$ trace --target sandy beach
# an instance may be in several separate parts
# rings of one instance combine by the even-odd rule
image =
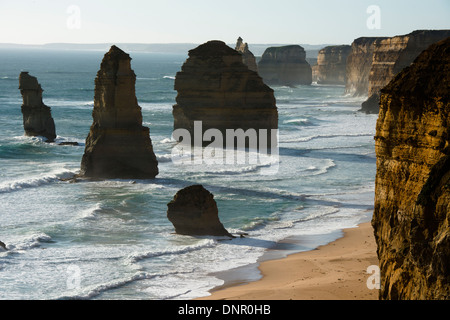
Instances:
[[[367,281],[372,274],[367,273],[367,268],[372,265],[378,265],[378,259],[376,253],[376,244],[370,222],[359,225],[358,227],[344,230],[344,236],[335,241],[314,250],[292,254],[282,259],[264,261],[258,266],[263,278],[246,284],[235,285],[218,290],[213,290],[211,296],[203,297],[198,300],[378,300],[378,290],[368,288]]]

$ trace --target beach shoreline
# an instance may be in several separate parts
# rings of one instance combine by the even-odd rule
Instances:
[[[304,245],[311,246],[309,250],[293,253],[285,249],[285,257],[271,258],[270,254],[263,257],[262,261],[249,266],[232,270],[219,276],[225,281],[224,286],[216,287],[210,291],[211,295],[199,298],[195,300],[378,300],[378,290],[368,288],[367,281],[373,275],[366,270],[373,265],[378,266],[375,240],[370,222],[363,222],[356,227],[342,230],[340,238],[333,235],[336,240],[324,245],[314,247],[314,241]],[[281,243],[289,243],[289,239]]]

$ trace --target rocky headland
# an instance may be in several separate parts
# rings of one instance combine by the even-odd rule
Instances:
[[[171,202],[168,203],[167,217],[174,226],[176,234],[199,236],[223,236],[234,237],[224,227],[219,218],[217,205],[213,195],[201,185],[193,185],[178,191]]]
[[[376,128],[376,146],[377,166],[375,196],[375,207],[372,223],[377,244],[381,271],[380,299],[420,299],[424,300],[439,299],[450,299],[450,105],[450,37],[431,46],[418,57],[411,66],[407,67],[400,73],[381,91],[379,116]],[[403,42],[397,45],[404,46]]]
[[[257,130],[264,129],[278,129],[278,113],[273,89],[267,86],[256,72],[250,70],[243,62],[241,54],[221,41],[210,41],[189,51],[189,57],[183,65],[181,71],[177,73],[174,86],[177,91],[176,103],[173,107],[174,129],[186,129],[192,137],[191,141],[194,145],[194,121],[202,121],[202,136],[208,129],[218,129],[225,138],[227,129],[253,129]]]
[[[241,53],[242,55],[243,63],[251,70],[257,72],[258,70],[256,59],[252,52],[249,49],[248,44],[243,42],[243,38],[239,37],[236,44],[235,50]]]
[[[380,95],[380,90],[386,85],[402,70],[411,64],[418,55],[432,44],[444,39],[450,36],[450,30],[418,30],[409,34],[385,39],[377,39],[374,43],[373,59],[369,77],[368,100],[363,103],[361,111],[368,113],[378,113],[379,109]]]
[[[135,95],[135,86],[136,76],[131,67],[131,59],[129,55],[117,47],[112,46],[109,52],[105,54],[95,80],[95,88],[93,116],[93,123],[86,141],[85,150],[81,164],[81,175],[85,177],[98,178],[110,178],[141,179],[154,178],[158,173],[158,163],[151,143],[149,128],[142,126],[142,114]]]
[[[344,85],[346,84],[346,69],[347,59],[350,53],[351,53],[352,47],[348,45],[339,45],[337,46],[328,46],[320,50],[318,54],[317,61],[317,65],[313,65],[313,80],[319,84]]]
[[[263,54],[261,59],[258,64],[258,72],[268,86],[269,85],[294,86],[299,85],[310,85],[312,82],[312,68],[306,60],[306,53],[303,47],[296,45],[288,45],[290,46],[273,47],[267,48]]]
[[[23,103],[21,109],[23,116],[23,124],[26,136],[41,136],[46,138],[48,142],[53,142],[56,136],[55,124],[51,114],[51,108],[47,106],[43,103],[42,96],[43,91],[36,77],[32,76],[27,72],[21,72],[19,76],[19,88],[23,99]]]

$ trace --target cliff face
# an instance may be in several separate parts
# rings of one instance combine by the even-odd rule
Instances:
[[[23,103],[21,109],[23,116],[23,123],[26,136],[42,136],[47,138],[47,142],[53,142],[56,137],[55,124],[51,114],[51,108],[45,105],[42,100],[42,94],[43,90],[38,82],[36,77],[31,76],[26,72],[21,72],[19,78],[19,88],[23,99]]]
[[[243,63],[251,70],[256,72],[259,70],[258,69],[255,56],[253,54],[249,49],[248,44],[243,42],[243,38],[239,37],[236,44],[235,50],[241,53],[242,55]]]
[[[333,84],[346,85],[346,69],[347,59],[351,51],[351,46],[345,45],[340,46],[329,46],[324,48],[319,51],[317,61],[317,66],[313,66],[313,78],[319,84]]]
[[[225,138],[227,129],[278,129],[278,115],[273,90],[267,86],[256,72],[252,71],[243,63],[241,54],[229,47],[221,41],[210,41],[188,52],[189,57],[184,64],[181,71],[176,74],[175,88],[178,92],[176,99],[177,104],[173,107],[174,129],[186,129],[194,138],[194,121],[202,121],[202,134],[209,129],[218,129]]]
[[[447,39],[431,46],[420,55],[411,66],[405,69],[381,91],[381,104],[376,131],[377,172],[376,176],[375,207],[372,223],[377,243],[381,272],[381,283],[380,298],[385,299],[450,299],[450,102],[450,38]]]
[[[373,59],[369,77],[369,81],[368,94],[369,100],[364,103],[362,110],[368,113],[378,113],[380,97],[380,90],[386,85],[403,69],[411,64],[418,55],[432,44],[437,42],[450,36],[450,30],[418,30],[406,35],[383,39],[377,39],[374,43]]]
[[[131,58],[119,48],[112,46],[109,52],[105,54],[95,80],[95,89],[93,119],[93,123],[86,141],[86,146],[81,165],[81,174],[87,177],[104,178],[125,178],[140,179],[153,178],[158,174],[157,161],[153,150],[148,128],[142,126],[142,114],[135,95],[135,83],[136,77],[130,65]]]
[[[372,65],[374,48],[374,43],[378,40],[385,39],[387,38],[366,37],[362,37],[353,41],[351,48],[351,52],[347,58],[346,71],[346,84],[345,93],[355,96],[367,96],[369,88],[369,76]]]
[[[304,85],[310,85],[312,82],[312,69],[306,60],[306,54],[304,48],[298,45],[289,45],[291,46],[275,47],[271,47],[266,49],[258,65],[258,71],[266,84],[271,85],[283,85],[287,86]]]

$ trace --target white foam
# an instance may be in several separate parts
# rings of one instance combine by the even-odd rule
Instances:
[[[52,183],[60,181],[62,179],[66,179],[74,176],[77,172],[63,168],[59,168],[52,171],[48,173],[30,177],[13,181],[7,181],[0,184],[0,193],[5,193],[17,191],[24,189],[38,187],[43,185]]]
[[[216,241],[213,239],[205,239],[197,244],[187,246],[183,246],[180,248],[173,248],[165,250],[161,250],[142,252],[136,252],[129,255],[125,260],[127,264],[132,264],[144,259],[146,259],[160,256],[167,255],[181,254],[199,250],[216,246]]]
[[[303,118],[300,118],[296,119],[292,119],[283,121],[284,124],[295,123],[304,124],[308,124],[310,123],[309,119]]]
[[[32,249],[38,247],[40,247],[42,243],[51,242],[52,238],[48,235],[44,233],[34,233],[36,234],[29,235],[12,243],[11,243],[7,246],[8,250],[12,251],[27,250]]]

